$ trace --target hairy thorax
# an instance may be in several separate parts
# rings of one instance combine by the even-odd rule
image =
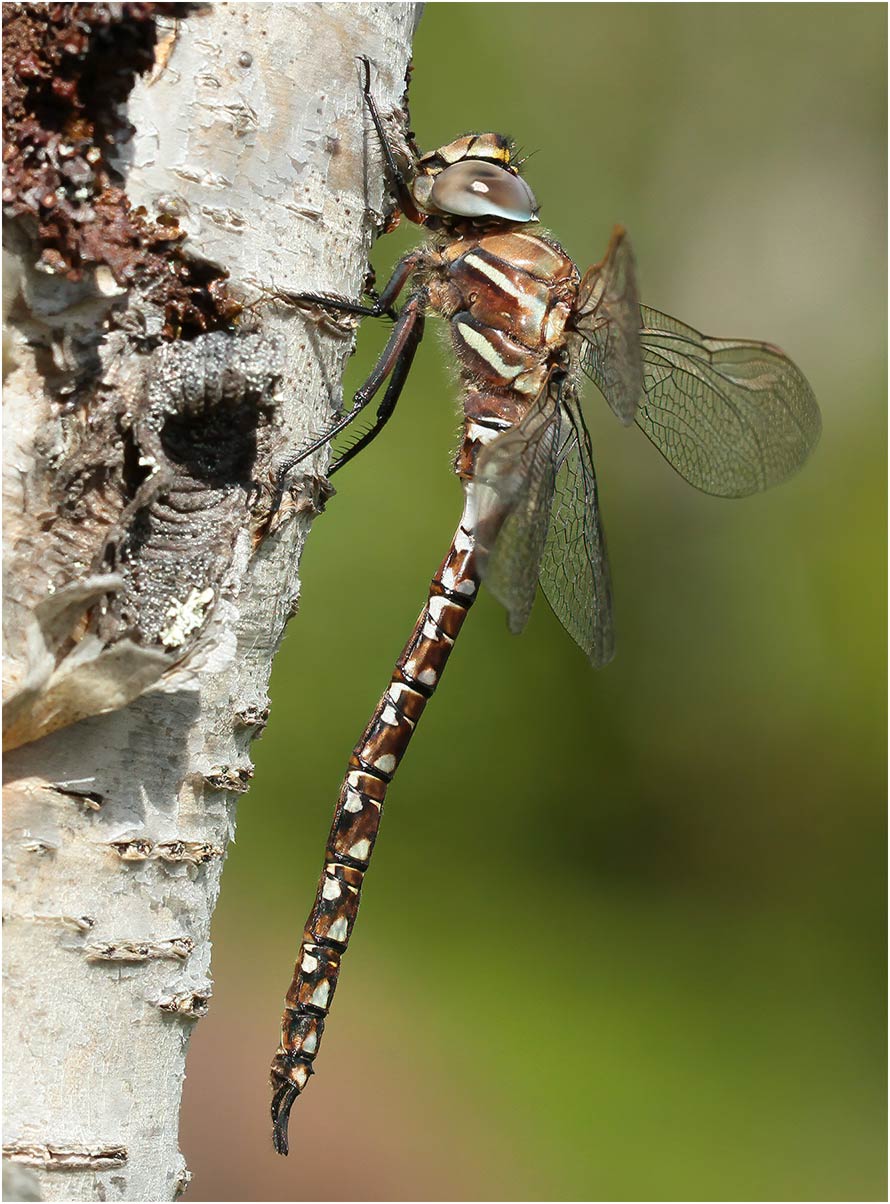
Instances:
[[[573,262],[554,241],[517,229],[450,238],[430,256],[431,268],[427,285],[431,308],[450,321],[452,341],[464,388],[464,406],[467,423],[489,428],[493,435],[516,424],[543,390],[548,378],[564,358],[565,330],[579,282],[579,273]],[[464,462],[472,448],[465,446],[458,458],[458,473],[471,476],[471,462]]]

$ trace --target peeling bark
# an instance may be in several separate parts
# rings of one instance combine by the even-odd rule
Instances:
[[[129,5],[5,5],[6,232],[4,455],[4,704],[5,1138],[13,1198],[167,1200],[189,1181],[177,1144],[179,1101],[190,1027],[206,1011],[211,991],[209,927],[237,799],[251,781],[249,743],[265,726],[270,662],[299,597],[298,555],[327,493],[322,457],[289,487],[273,522],[277,462],[321,430],[341,403],[340,380],[353,329],[325,326],[261,301],[273,288],[361,294],[371,237],[385,225],[378,149],[366,130],[355,55],[367,54],[376,65],[375,94],[386,109],[399,107],[417,5]]]

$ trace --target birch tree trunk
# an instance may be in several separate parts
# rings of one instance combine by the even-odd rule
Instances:
[[[237,311],[271,287],[361,295],[371,237],[384,223],[380,154],[365,119],[356,54],[374,63],[374,92],[385,112],[399,107],[418,5],[37,5],[4,5],[6,272],[4,496],[5,645],[4,964],[5,1159],[16,1174],[12,1198],[170,1200],[189,1181],[176,1136],[188,1037],[211,992],[209,927],[238,798],[250,781],[249,744],[265,724],[270,663],[297,600],[299,557],[310,522],[326,495],[320,464],[290,485],[273,520],[275,464],[319,430],[341,403],[340,378],[352,341],[352,328],[318,323],[266,302]]]

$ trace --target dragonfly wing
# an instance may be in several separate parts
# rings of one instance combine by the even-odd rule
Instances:
[[[615,650],[610,573],[598,502],[597,486],[588,432],[575,396],[571,392],[563,397],[562,427],[552,513],[541,564],[540,581],[545,596],[560,622],[597,668],[612,660]]]
[[[476,539],[480,570],[488,588],[506,608],[511,631],[523,630],[531,611],[538,581],[558,619],[596,667],[609,662],[614,652],[609,573],[589,440],[575,397],[564,382],[554,382],[521,422],[487,446],[479,456],[471,489],[475,500]]]
[[[752,341],[713,339],[660,312],[641,306],[645,400],[636,417],[637,423],[676,471],[703,492],[730,497],[744,496],[765,489],[785,479],[803,464],[818,440],[821,429],[820,412],[811,387],[796,366],[776,346]]]
[[[596,384],[619,419],[628,426],[633,421],[643,397],[643,373],[640,343],[640,314],[634,255],[624,228],[616,227],[603,260],[587,271],[581,282],[572,318],[572,326],[581,337],[578,353],[582,369]]]
[[[522,631],[531,613],[549,524],[556,472],[555,461],[560,424],[559,408],[548,389],[516,426],[500,435],[480,452],[470,488],[473,505],[477,559],[486,586],[507,610],[510,630],[515,633]]]

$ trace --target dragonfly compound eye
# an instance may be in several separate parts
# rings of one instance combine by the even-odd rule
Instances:
[[[538,206],[533,193],[524,180],[496,164],[479,160],[467,159],[448,167],[435,177],[430,196],[431,203],[441,211],[452,215],[473,218],[496,217],[515,222],[528,222],[536,220]]]

